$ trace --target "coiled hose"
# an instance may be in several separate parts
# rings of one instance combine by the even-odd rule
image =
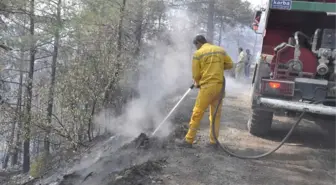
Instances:
[[[287,134],[277,146],[273,149],[272,149],[265,153],[259,155],[251,156],[246,156],[237,154],[231,151],[226,147],[219,142],[217,137],[215,133],[215,122],[216,116],[219,106],[221,106],[222,101],[219,101],[219,102],[216,107],[214,114],[212,116],[212,133],[218,147],[223,151],[232,156],[243,159],[259,159],[268,156],[272,154],[280,148],[288,139],[292,134],[294,130],[298,125],[301,121],[305,113],[306,112],[302,112],[298,118],[298,119],[294,125],[291,128]],[[224,79],[223,86],[221,91],[220,94],[220,99],[218,100],[222,100],[225,92],[225,77]],[[317,104],[323,102],[330,101],[334,101],[336,100],[325,99],[327,100],[311,102],[313,103],[311,104]]]

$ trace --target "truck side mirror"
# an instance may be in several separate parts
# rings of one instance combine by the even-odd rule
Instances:
[[[257,32],[259,27],[259,25],[261,18],[262,14],[262,10],[258,11],[257,10],[254,16],[254,18],[251,26],[254,31]]]

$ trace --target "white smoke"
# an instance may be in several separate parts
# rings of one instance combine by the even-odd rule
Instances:
[[[164,41],[152,40],[146,41],[147,43],[156,46],[149,52],[152,56],[147,56],[146,60],[140,61],[141,67],[141,74],[139,78],[139,82],[137,88],[140,94],[140,98],[134,100],[126,105],[126,110],[121,116],[115,117],[110,114],[111,110],[105,110],[96,116],[95,123],[101,127],[107,128],[110,132],[129,137],[136,137],[143,132],[147,133],[153,131],[163,119],[169,111],[160,109],[165,102],[165,98],[169,95],[175,95],[175,101],[177,102],[179,98],[192,82],[191,71],[191,56],[195,49],[191,42],[193,38],[199,31],[192,27],[193,22],[192,17],[184,10],[169,10],[168,15],[168,23],[169,27],[165,37],[170,37],[172,43],[168,44]],[[240,93],[243,96],[247,96],[249,89],[248,85],[238,83],[228,77],[226,85],[227,95]],[[171,124],[168,120],[158,132],[156,136],[167,136],[172,130]],[[229,48],[228,52],[233,59],[237,58],[238,44]],[[225,37],[233,37],[228,34],[224,33]],[[223,45],[229,45],[229,42]]]
[[[160,41],[150,41],[155,44],[155,49],[149,52],[155,57],[147,57],[147,60],[141,61],[142,67],[138,87],[140,98],[134,100],[126,105],[126,110],[120,117],[115,117],[110,114],[110,110],[105,110],[95,117],[95,123],[101,127],[105,127],[110,131],[119,135],[130,137],[137,137],[140,133],[148,131],[149,129],[153,130],[163,119],[168,111],[164,111],[160,110],[161,104],[165,102],[165,97],[172,94],[181,89],[187,90],[192,81],[191,74],[191,67],[192,43],[192,39],[196,33],[189,27],[191,26],[188,14],[184,11],[169,11],[168,14],[172,14],[169,24],[171,26],[168,30],[168,35],[173,43],[168,45],[164,42]],[[169,121],[163,125],[156,135],[166,137],[172,130],[171,125]]]

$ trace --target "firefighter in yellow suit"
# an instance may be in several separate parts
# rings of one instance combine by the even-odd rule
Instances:
[[[247,56],[245,55],[248,55],[244,52],[243,48],[240,47],[238,50],[239,50],[238,63],[236,63],[235,68],[235,79],[239,81],[243,80],[245,76],[244,67],[245,69],[245,64],[247,60]]]
[[[220,93],[223,85],[224,77],[224,71],[233,68],[233,63],[229,55],[221,47],[208,43],[204,36],[199,35],[195,37],[193,42],[197,49],[197,50],[194,54],[192,62],[192,74],[194,81],[194,85],[200,88],[193,110],[193,111],[189,125],[189,129],[186,135],[184,140],[178,141],[178,145],[184,147],[191,147],[194,140],[202,118],[206,110],[210,105],[210,146],[216,146],[213,144],[216,144],[212,134],[212,116],[219,102],[223,102],[220,98]],[[220,105],[218,111],[216,115],[215,126],[215,131],[217,138],[219,134],[220,119],[221,115],[221,107]]]

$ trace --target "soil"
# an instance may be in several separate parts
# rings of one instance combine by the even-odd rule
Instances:
[[[303,121],[294,132],[287,143],[274,154],[265,158],[257,160],[246,160],[235,158],[215,149],[206,147],[209,140],[209,126],[208,115],[205,115],[195,143],[192,148],[176,148],[174,141],[183,138],[188,128],[188,122],[177,122],[175,130],[167,139],[149,138],[145,133],[129,142],[125,142],[124,138],[115,137],[101,143],[91,150],[91,154],[76,167],[60,177],[55,178],[44,178],[35,184],[84,185],[148,185],[152,184],[175,185],[283,185],[293,184],[298,185],[335,185],[335,143],[330,143],[325,134],[317,125],[307,121]],[[248,91],[242,91],[237,87],[227,90],[223,108],[219,141],[238,154],[249,155],[254,155],[262,153],[275,147],[290,129],[295,119],[275,116],[270,137],[266,138],[259,138],[248,134],[246,126],[249,113],[249,98]],[[183,104],[188,105],[191,111],[197,92],[194,91]]]

